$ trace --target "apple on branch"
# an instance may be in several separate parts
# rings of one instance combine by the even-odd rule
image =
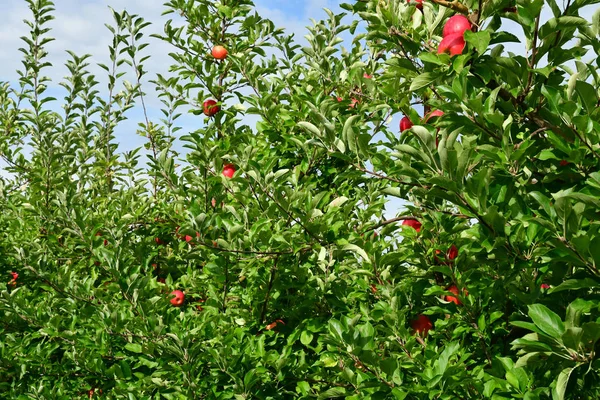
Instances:
[[[429,330],[433,329],[433,324],[427,316],[421,314],[416,319],[411,322],[411,327],[415,334],[420,334],[423,338],[427,336]]]
[[[228,178],[232,178],[236,171],[236,169],[234,165],[232,164],[226,164],[223,168],[222,175]]]
[[[170,299],[170,303],[174,306],[178,307],[182,305],[184,305],[183,304],[185,300],[185,293],[180,290],[176,290],[172,292],[171,291],[171,296],[175,296],[174,297]]]
[[[211,117],[215,115],[220,111],[220,107],[216,101],[212,99],[210,99],[203,102],[203,112],[206,116]]]
[[[413,125],[412,121],[406,116],[404,116],[401,120],[399,125],[401,133],[402,132],[404,132],[406,130],[410,129]]]
[[[411,227],[417,231],[419,233],[422,225],[418,220],[411,218],[410,218],[408,219],[403,220],[402,225]]]
[[[217,45],[212,48],[212,49],[211,53],[214,58],[219,60],[223,60],[227,57],[228,53],[227,49],[221,45]]]

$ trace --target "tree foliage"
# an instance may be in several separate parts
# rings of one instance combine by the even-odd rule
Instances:
[[[600,281],[600,127],[598,78],[600,14],[588,15],[594,0],[576,0],[560,5],[553,0],[444,1],[359,0],[309,27],[306,47],[257,13],[251,0],[172,0],[164,5],[172,17],[160,35],[146,36],[147,22],[140,16],[114,10],[109,60],[101,66],[108,80],[105,88],[89,70],[89,56],[70,53],[63,100],[50,97],[46,46],[50,41],[54,6],[51,0],[27,0],[31,11],[18,82],[0,82],[0,156],[6,166],[0,184],[0,392],[14,399],[130,398],[135,399],[288,399],[292,398],[407,399],[575,399],[599,397]],[[457,13],[467,14],[474,27],[465,33],[466,47],[460,55],[437,54],[445,20]],[[120,153],[115,133],[132,108],[143,111],[136,133],[147,139],[146,147]],[[164,54],[145,54],[148,40],[161,40],[172,45],[170,74],[147,77],[145,66]],[[159,92],[164,118],[152,118],[145,101],[149,90]],[[408,203],[392,220],[383,216],[391,196]],[[197,129],[184,132],[177,120],[186,112],[197,116]],[[388,121],[398,114],[408,116],[414,125],[402,133]],[[175,308],[168,300],[173,289],[185,292],[185,305]],[[222,109],[212,117],[204,116],[206,99],[214,99]],[[223,45],[230,54],[221,62],[210,55],[213,45]],[[510,20],[523,31],[520,37],[506,31],[502,22]],[[505,49],[511,42],[528,48],[524,57]],[[432,322],[428,332],[414,324],[425,316]],[[228,163],[236,167],[232,179],[220,173]],[[402,222],[417,219],[420,229]]]

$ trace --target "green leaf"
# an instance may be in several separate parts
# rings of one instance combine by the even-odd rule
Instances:
[[[321,137],[321,133],[319,129],[316,126],[309,122],[306,121],[302,121],[297,123],[298,126],[301,127],[311,133],[315,136],[317,137]]]
[[[332,388],[325,391],[319,394],[318,399],[326,399],[344,397],[348,394],[347,390],[345,388],[335,387],[337,388]]]
[[[363,249],[356,245],[352,244],[347,244],[342,247],[342,250],[347,251],[351,251],[361,256],[364,260],[365,261],[369,263],[371,262],[369,257],[368,255]]]
[[[430,72],[426,72],[421,74],[412,80],[412,82],[409,90],[412,92],[428,86],[434,82],[438,77],[436,74]]]
[[[541,304],[535,304],[528,306],[528,314],[538,328],[550,336],[556,339],[560,339],[565,330],[564,324],[560,317],[545,306]]]
[[[128,343],[125,345],[125,349],[135,353],[142,353],[142,347],[140,344],[134,343]]]
[[[553,400],[564,400],[567,386],[570,376],[575,367],[570,367],[562,370],[554,382],[556,387],[552,391],[552,396]]]
[[[300,338],[301,343],[306,346],[309,346],[312,341],[313,337],[313,334],[310,332],[306,331],[302,331]]]
[[[590,278],[586,278],[582,279],[570,279],[563,282],[559,285],[548,290],[549,294],[567,290],[576,290],[583,289],[592,288],[600,286],[600,283],[594,279]]]
[[[491,38],[490,31],[486,30],[474,32],[467,30],[464,35],[465,41],[473,46],[479,54],[484,54],[490,44]]]

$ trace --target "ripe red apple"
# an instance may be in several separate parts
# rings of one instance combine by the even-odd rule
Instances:
[[[189,243],[193,238],[191,238],[193,237],[189,235],[185,235],[184,238],[185,241]]]
[[[179,307],[179,306],[183,305],[185,298],[185,296],[183,292],[179,290],[174,290],[176,291],[171,292],[171,295],[174,296],[170,301],[172,305]]]
[[[413,125],[412,121],[406,116],[405,116],[401,119],[400,124],[400,131],[403,132],[408,129],[410,129]]]
[[[218,46],[214,46],[211,52],[214,58],[219,60],[223,60],[227,57],[228,53],[227,49],[226,48],[220,45],[216,45]]]
[[[236,170],[235,166],[232,164],[226,164],[223,168],[222,174],[226,177],[228,178],[232,178]]]
[[[372,77],[372,75],[365,73],[364,72],[363,77],[366,79],[371,79]]]
[[[446,295],[445,298],[446,301],[455,303],[457,305],[462,305],[462,303],[458,298],[454,296],[450,296]],[[455,286],[457,285],[453,285],[446,289],[446,290],[458,296],[459,292],[457,287]]]
[[[458,55],[462,53],[464,49],[466,44],[464,38],[462,34],[455,34],[448,36],[444,37],[440,43],[438,49],[438,54],[448,53],[452,56]]]
[[[419,233],[422,225],[418,220],[414,219],[405,219],[402,223],[402,225],[409,226],[416,230]]]
[[[458,34],[463,35],[466,30],[471,30],[472,28],[471,24],[467,17],[460,15],[454,15],[448,19],[443,29],[443,36],[444,38],[449,36]]]
[[[446,255],[449,260],[454,260],[458,255],[458,248],[453,244],[448,250]]]
[[[161,238],[157,237],[155,237],[155,239],[154,239],[156,244],[159,245],[160,245],[164,244],[163,240]]]
[[[544,283],[542,284],[541,284],[540,288],[543,289],[549,289],[551,286],[548,284]]]
[[[560,166],[565,166],[569,164],[569,162],[565,160],[561,160],[559,163]]]
[[[206,116],[211,117],[218,113],[220,111],[220,107],[215,100],[211,99],[207,100],[203,103],[203,112]]]
[[[429,330],[433,328],[433,325],[430,320],[427,316],[421,314],[416,319],[411,322],[411,328],[413,329],[415,334],[419,334],[423,336],[423,337],[427,336]]]

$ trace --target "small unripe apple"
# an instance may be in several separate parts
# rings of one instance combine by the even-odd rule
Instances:
[[[223,168],[222,174],[226,177],[228,178],[232,178],[236,170],[235,166],[232,164],[226,164]]]
[[[418,220],[414,219],[405,219],[404,221],[403,219],[402,225],[411,227],[417,231],[419,233],[422,225]]]
[[[214,46],[211,52],[214,58],[219,60],[223,60],[227,57],[228,53],[227,49],[226,48],[220,45],[216,45],[218,46]]]
[[[405,116],[401,119],[400,124],[400,131],[403,132],[408,129],[410,129],[413,125],[412,121],[406,116]]]
[[[448,19],[443,29],[443,38],[453,35],[464,35],[464,32],[472,29],[471,23],[466,16],[460,15],[454,15]]]
[[[220,107],[215,100],[211,99],[207,100],[203,103],[203,112],[206,116],[211,117],[218,113],[220,111]]]
[[[416,319],[411,322],[411,328],[413,329],[415,334],[419,334],[424,337],[427,336],[429,330],[433,328],[433,325],[430,320],[427,316],[421,314]]]
[[[438,54],[448,53],[450,56],[461,55],[466,45],[463,34],[453,34],[455,35],[450,35],[443,38],[439,45],[438,50]]]
[[[170,301],[172,305],[179,307],[179,306],[183,305],[185,298],[185,296],[183,292],[179,290],[174,290],[176,291],[171,292],[171,296],[174,296]]]

